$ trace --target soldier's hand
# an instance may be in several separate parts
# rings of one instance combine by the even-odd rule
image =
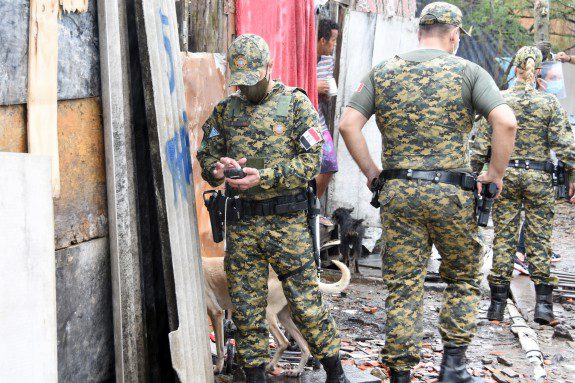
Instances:
[[[243,190],[247,190],[253,187],[258,185],[260,182],[260,175],[258,169],[246,167],[242,169],[246,175],[244,178],[238,179],[233,179],[225,178],[228,185],[235,189]]]
[[[219,162],[215,163],[215,169],[213,170],[213,174],[216,179],[220,179],[224,178],[224,169],[228,168],[241,168],[247,162],[247,158],[243,158],[237,161],[234,159],[227,157],[222,157]]]
[[[570,196],[569,202],[571,203],[575,203],[575,183],[570,183],[569,186],[569,198]]]
[[[478,194],[481,194],[482,190],[482,184],[487,183],[495,183],[497,186],[498,190],[497,194],[495,198],[497,198],[500,196],[503,186],[503,182],[502,178],[496,177],[492,175],[488,172],[481,174],[477,179],[477,184]]]
[[[382,169],[376,167],[370,171],[369,174],[366,175],[367,179],[367,185],[370,191],[375,178],[376,179],[380,177],[379,176],[382,171]]]

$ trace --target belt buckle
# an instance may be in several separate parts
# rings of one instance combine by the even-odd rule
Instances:
[[[440,172],[436,172],[435,176],[433,180],[434,183],[439,183],[441,174]]]
[[[413,177],[413,171],[412,169],[408,169],[407,171],[406,178],[407,180],[411,180]]]
[[[530,160],[525,160],[525,169],[528,170],[530,169]]]

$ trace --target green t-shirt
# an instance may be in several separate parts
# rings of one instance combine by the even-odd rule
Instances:
[[[467,66],[463,74],[462,97],[469,111],[475,114],[480,114],[486,118],[493,109],[498,106],[505,103],[498,88],[489,73],[475,63],[467,61]],[[354,93],[348,105],[362,113],[366,118],[370,118],[375,112],[375,97],[373,75],[373,71],[370,71],[362,80],[360,87],[363,87],[362,91]],[[434,59],[440,56],[450,54],[444,51],[435,49],[421,49],[397,55],[404,60],[414,62],[422,62]]]

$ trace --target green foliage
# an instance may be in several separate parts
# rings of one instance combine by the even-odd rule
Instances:
[[[534,0],[450,0],[464,11],[464,19],[465,25],[473,25],[480,35],[493,37],[504,46],[514,50],[524,45],[533,44],[533,33],[532,28],[528,30],[521,25],[520,19],[533,20],[534,6]],[[554,52],[560,51],[572,48],[575,43],[575,0],[550,0],[550,17],[551,23],[550,32]]]

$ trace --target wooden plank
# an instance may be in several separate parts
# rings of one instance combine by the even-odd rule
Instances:
[[[190,42],[189,43],[189,52],[198,52],[225,53],[228,45],[227,41],[229,35],[234,32],[229,30],[230,25],[228,22],[228,16],[224,11],[224,1],[220,0],[207,0],[203,1],[196,1],[190,10],[189,27]],[[225,7],[230,10],[230,5]],[[229,17],[233,18],[233,15]]]
[[[201,252],[202,257],[224,257],[223,241],[218,244],[214,243],[207,209],[205,208],[202,195],[205,190],[214,189],[201,178],[201,168],[195,156],[203,137],[202,127],[204,123],[211,114],[213,108],[226,94],[225,72],[226,66],[225,58],[222,54],[199,53],[182,54],[184,84],[186,96],[186,108],[189,119],[189,129],[192,159],[193,175]]]
[[[59,0],[63,12],[76,12],[80,13],[85,12],[88,10],[88,1],[90,0]]]
[[[3,203],[0,218],[0,262],[2,266],[0,273],[0,382],[39,382],[54,383],[58,382],[56,290],[56,271],[53,240],[54,234],[50,171],[51,164],[49,157],[15,153],[0,153],[0,200],[9,203]]]
[[[28,74],[28,153],[50,155],[52,162],[52,186],[54,199],[60,196],[60,180],[58,146],[57,117],[57,74],[58,52],[58,0],[30,0],[30,7]]]

